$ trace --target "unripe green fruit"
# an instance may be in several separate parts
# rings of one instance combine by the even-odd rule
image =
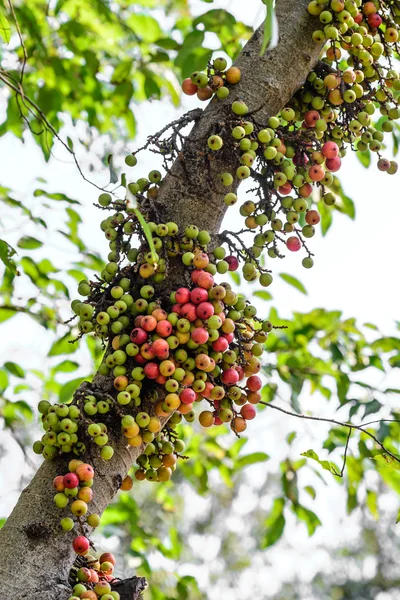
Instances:
[[[246,104],[242,101],[241,100],[233,102],[231,107],[234,114],[241,116],[245,116],[248,112],[248,108]]]
[[[207,142],[208,146],[211,150],[217,151],[221,149],[223,145],[223,141],[221,137],[217,135],[213,135],[209,137]]]
[[[99,205],[103,207],[108,207],[111,202],[112,198],[110,194],[106,193],[103,193],[99,195],[98,200]]]
[[[237,203],[237,195],[233,193],[227,193],[224,198],[224,202],[227,206],[231,206]]]
[[[221,57],[217,57],[219,58],[214,59],[213,64],[215,70],[218,71],[223,71],[225,70],[227,66],[227,62],[225,58]]]
[[[198,74],[194,77],[194,81],[193,81],[199,88],[203,88],[207,87],[209,80],[208,75],[204,73],[196,73]]]
[[[111,446],[107,445],[104,445],[101,449],[100,454],[101,458],[106,461],[111,460],[114,454],[114,450]]]
[[[236,170],[236,175],[238,179],[242,180],[247,179],[250,175],[250,171],[249,167],[243,165]]]
[[[89,526],[95,528],[99,526],[101,520],[99,515],[94,513],[87,517],[87,522]],[[104,448],[102,448],[102,450],[103,452]]]
[[[90,288],[89,283],[85,280],[84,280],[80,282],[78,286],[78,293],[83,296],[88,296],[90,293]]]
[[[269,127],[273,129],[275,129],[280,126],[280,121],[278,117],[270,117],[268,123]]]
[[[229,173],[223,173],[222,175],[221,173],[220,180],[221,184],[227,187],[231,186],[233,182],[233,176]]]
[[[232,131],[232,135],[235,139],[240,140],[245,137],[245,130],[244,128],[240,126],[236,126]]]
[[[264,287],[268,287],[272,283],[273,279],[272,275],[269,273],[262,273],[259,280],[261,285]]]
[[[64,508],[68,505],[69,501],[68,497],[63,493],[57,493],[54,497],[54,501],[57,507],[60,508]]]
[[[88,433],[91,437],[95,437],[99,435],[101,433],[101,429],[99,425],[95,423],[93,423],[88,426]]]
[[[220,99],[224,99],[228,97],[230,92],[228,88],[225,86],[221,86],[216,92],[217,97]]]
[[[132,154],[125,156],[125,161],[126,165],[132,167],[136,166],[137,162],[137,157]]]
[[[311,257],[307,257],[302,260],[302,265],[303,267],[308,269],[313,267],[314,263],[313,259]]]
[[[66,518],[61,519],[60,524],[63,530],[66,531],[70,531],[73,529],[74,525],[74,521],[70,518],[66,517]]]

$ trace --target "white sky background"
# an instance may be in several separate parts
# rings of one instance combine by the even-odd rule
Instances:
[[[309,245],[315,254],[315,267],[309,271],[301,267],[302,256],[289,253],[285,260],[270,262],[275,271],[290,273],[301,279],[309,294],[304,296],[277,278],[270,290],[274,297],[273,304],[282,316],[289,318],[292,311],[309,311],[316,307],[342,310],[345,316],[357,318],[360,323],[367,321],[375,323],[388,335],[395,334],[395,319],[399,320],[400,289],[398,259],[400,208],[400,174],[391,177],[371,167],[367,172],[354,157],[350,155],[344,159],[340,175],[345,191],[356,203],[356,222],[339,214],[334,214],[334,224],[325,239],[318,232]],[[91,205],[97,199],[97,191],[82,180],[69,156],[58,144],[54,150],[55,159],[46,165],[34,141],[27,136],[25,145],[10,135],[0,138],[0,184],[10,187],[17,192],[20,199],[32,194],[32,190],[41,185],[35,182],[35,177],[43,177],[48,181],[47,190],[61,192],[82,202],[80,213],[83,219],[82,231],[87,245],[98,249],[105,256],[105,240],[98,226],[103,215]],[[352,535],[357,533],[358,527],[354,518],[345,516],[343,496],[338,486],[333,483],[328,494],[313,507],[320,516],[324,526],[313,538],[308,539],[303,527],[296,528],[292,522],[286,535],[296,542],[296,551],[289,561],[305,571],[309,565],[308,554],[325,539],[337,539],[338,525]],[[13,318],[2,326],[3,341],[0,347],[0,365],[6,360],[21,362],[25,367],[45,369],[49,361],[44,357],[52,340],[52,334],[44,331],[27,317]],[[272,456],[271,462],[251,472],[265,474],[265,469],[273,471],[285,454],[284,438],[288,431],[299,428],[300,432],[297,454],[309,448],[308,435],[314,428],[287,421],[268,412],[250,426],[252,436],[248,450],[264,450]],[[141,144],[147,135],[162,128],[165,124],[196,105],[195,99],[184,97],[182,108],[175,110],[168,101],[146,103],[136,108],[135,113],[139,124],[138,137],[127,151]],[[16,447],[13,454],[0,462],[0,489],[6,486],[10,493],[0,497],[0,516],[6,516],[17,499],[20,473],[24,469],[20,450]],[[263,16],[259,0],[219,0],[209,6],[199,1],[191,2],[197,12],[219,7],[228,9],[238,18],[252,25],[258,24]],[[278,549],[265,553],[264,558],[257,557],[257,571],[270,560],[274,568],[267,571],[272,591],[282,577],[288,560]],[[138,178],[157,166],[148,159],[141,161],[133,176]],[[92,179],[103,186],[109,174],[104,170],[90,175]],[[400,376],[394,372],[384,384],[400,388]],[[318,413],[323,404],[319,405],[314,398],[306,400],[304,406]],[[57,248],[52,248],[50,257],[56,264],[62,262],[62,255]],[[244,599],[248,583],[245,577],[238,589],[238,598]],[[326,556],[316,554],[313,563],[314,568],[326,563]],[[238,220],[227,215],[226,228],[236,229]],[[241,497],[242,505],[237,509],[244,514],[251,495]],[[118,154],[117,166],[122,166],[125,152]],[[212,600],[223,599],[216,588]],[[254,568],[248,576],[254,583],[256,577]],[[383,500],[393,509],[392,499]],[[194,568],[184,572],[195,574]]]

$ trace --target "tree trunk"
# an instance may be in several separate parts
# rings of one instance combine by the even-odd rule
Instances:
[[[278,0],[276,11],[279,24],[279,42],[277,47],[260,57],[263,34],[263,25],[258,29],[244,48],[236,63],[242,73],[241,82],[231,88],[231,94],[225,101],[213,100],[206,109],[188,137],[184,151],[185,161],[177,160],[162,186],[157,201],[157,208],[165,221],[176,221],[181,229],[191,223],[214,234],[218,233],[226,208],[223,199],[226,189],[218,182],[221,172],[232,171],[236,168],[229,153],[219,151],[211,162],[202,155],[208,136],[219,131],[230,114],[230,105],[235,98],[244,100],[258,123],[266,123],[268,117],[277,114],[303,83],[316,62],[321,48],[312,42],[312,33],[316,26],[307,11],[308,0]],[[23,491],[15,508],[0,533],[1,560],[0,565],[0,587],[2,600],[66,600],[70,592],[68,574],[74,559],[71,542],[73,535],[60,530],[59,521],[64,512],[56,508],[53,501],[52,481],[55,476],[66,472],[66,460],[61,458],[53,461],[44,462],[27,488]],[[122,439],[115,443],[115,455],[108,464],[89,454],[85,458],[94,465],[96,474],[93,487],[94,499],[90,506],[92,511],[100,514],[112,500],[128,470],[142,450],[127,447]],[[97,389],[113,393],[112,379],[97,374],[91,384],[85,382],[78,392],[88,393]],[[135,600],[143,583],[140,579],[126,581],[121,588],[123,600]],[[176,277],[172,272],[164,283],[165,288],[175,287]]]

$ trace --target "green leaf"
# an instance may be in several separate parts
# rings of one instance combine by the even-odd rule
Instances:
[[[301,452],[301,456],[306,456],[304,457],[310,458],[318,462],[323,469],[328,471],[333,474],[333,475],[338,476],[338,471],[334,465],[328,461],[324,460],[320,460],[318,456],[314,450],[311,449],[307,451],[302,453]]]
[[[358,151],[357,150],[356,155],[361,165],[367,168],[370,166],[371,162],[371,152],[368,150],[362,152]]]
[[[309,536],[313,535],[318,527],[322,524],[319,518],[314,512],[299,504],[293,504],[293,510],[298,518],[306,524]]]
[[[11,259],[16,253],[15,249],[4,240],[0,240],[0,260],[2,261],[6,268],[10,269],[11,273],[17,274],[17,268],[15,262]]]
[[[265,453],[261,452],[257,452],[240,457],[234,461],[234,468],[238,470],[250,465],[269,460],[270,456]]]
[[[285,503],[285,498],[275,498],[272,509],[265,522],[266,528],[266,532],[262,542],[262,548],[264,549],[273,545],[279,540],[283,533],[285,525],[285,519],[283,514]]]
[[[375,520],[378,520],[379,516],[378,505],[378,500],[376,492],[375,492],[371,490],[367,490],[367,494],[366,503],[371,513],[371,514]]]
[[[88,377],[82,377],[69,381],[61,387],[59,394],[59,403],[68,403],[72,398],[74,393],[79,386],[82,382],[88,379]]]
[[[11,29],[8,21],[6,17],[0,12],[0,35],[8,45],[9,41],[10,43],[11,35]]]
[[[7,373],[4,369],[0,369],[0,393],[4,392],[4,391],[8,386],[9,382],[9,378]]]
[[[14,362],[9,361],[9,362],[4,363],[4,367],[13,375],[19,378],[24,378],[25,376],[25,372],[22,368],[21,366]]]
[[[0,323],[4,322],[9,319],[16,315],[17,311],[14,310],[10,308],[4,307],[0,307]]]
[[[260,290],[261,291],[257,291],[253,292],[253,296],[256,297],[260,298],[263,300],[268,301],[272,299],[273,297],[270,293],[266,291]]]
[[[127,25],[133,30],[135,34],[145,42],[152,43],[159,39],[162,35],[162,31],[157,20],[149,15],[139,14],[132,14],[127,20]]]
[[[33,412],[30,406],[24,400],[20,400],[15,402],[7,402],[3,409],[3,415],[6,425],[8,426],[12,425],[14,421],[18,421],[23,420],[31,421],[33,416]]]
[[[17,245],[20,248],[30,250],[34,249],[39,248],[43,246],[43,242],[33,237],[29,236],[23,236],[18,240]]]
[[[382,404],[377,400],[375,399],[363,405],[365,406],[363,418],[364,417],[368,416],[368,415],[377,413],[382,408]]]
[[[80,202],[69,197],[62,193],[51,193],[46,191],[42,189],[36,189],[33,194],[36,197],[44,196],[49,199],[57,201],[64,201],[70,204],[80,204]]]
[[[193,20],[193,28],[196,29],[199,24],[203,24],[206,31],[211,31],[216,33],[220,32],[222,27],[225,27],[231,30],[233,29],[236,23],[236,19],[232,14],[225,10],[221,9],[215,9],[207,12]]]
[[[78,342],[73,343],[74,338],[69,331],[68,333],[61,338],[53,343],[49,351],[48,356],[55,356],[65,354],[71,354],[77,351],[79,347]]]
[[[373,458],[376,462],[377,460],[378,465],[380,468],[384,468],[395,471],[400,471],[400,462],[396,460],[387,454],[383,453],[384,454],[379,454],[374,456]],[[398,456],[398,457],[400,461],[400,456]]]
[[[63,361],[53,368],[54,373],[69,373],[74,371],[78,369],[79,367],[79,363],[72,361],[69,360],[65,360]]]
[[[284,273],[279,273],[280,276],[285,282],[294,287],[299,291],[304,294],[307,295],[307,291],[303,284],[296,278],[288,274]]]

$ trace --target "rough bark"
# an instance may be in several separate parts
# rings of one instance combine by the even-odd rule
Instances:
[[[258,29],[243,50],[236,63],[242,72],[242,81],[233,88],[227,101],[212,101],[192,130],[185,145],[185,163],[178,160],[165,180],[157,200],[158,208],[165,221],[174,220],[181,228],[192,223],[215,234],[219,231],[226,207],[221,199],[227,190],[215,182],[222,172],[235,170],[231,155],[227,151],[218,152],[211,161],[202,155],[208,135],[221,131],[230,115],[230,105],[234,99],[244,99],[257,123],[265,123],[268,117],[277,113],[288,101],[304,81],[317,60],[320,48],[312,42],[313,20],[307,13],[308,0],[278,0],[277,7],[280,37],[277,47],[260,58],[263,27]],[[62,512],[53,504],[51,483],[55,476],[66,471],[66,460],[44,462],[27,488],[23,491],[17,504],[0,534],[1,559],[0,564],[0,587],[2,600],[67,600],[69,593],[68,574],[74,558],[71,543],[73,535],[59,531],[59,522]],[[127,448],[122,440],[117,445],[113,459],[106,464],[94,456],[88,458],[94,465],[96,472],[93,489],[95,497],[90,509],[101,514],[119,489],[120,483],[142,449]],[[123,600],[136,600],[142,581],[135,579],[122,583]],[[112,381],[98,374],[91,385],[106,391],[112,391]],[[165,283],[167,287],[174,282],[174,272]]]

